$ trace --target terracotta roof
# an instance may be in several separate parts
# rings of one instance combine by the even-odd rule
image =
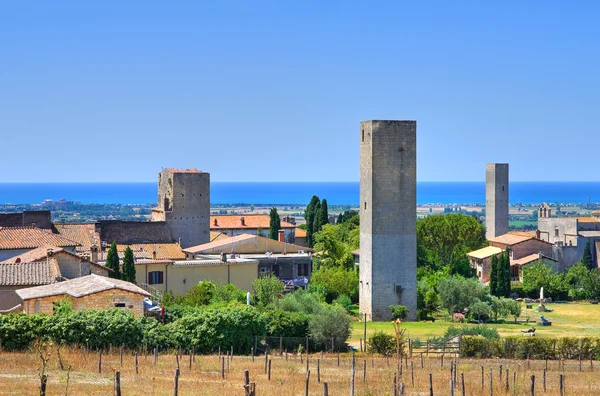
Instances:
[[[0,264],[13,263],[27,263],[41,261],[46,260],[48,255],[48,250],[51,249],[55,253],[63,252],[65,249],[48,245],[44,245],[37,248],[29,251],[20,255],[15,256],[1,262]]]
[[[502,252],[503,250],[499,248],[491,246],[489,246],[467,253],[468,257],[473,257],[479,259],[484,259],[498,254]]]
[[[62,236],[45,231],[36,227],[28,226],[30,227],[8,227],[0,228],[0,249],[31,249],[46,245],[50,245],[60,247],[76,247],[78,243]]]
[[[109,278],[93,274],[86,276],[53,284],[16,290],[16,293],[24,300],[64,294],[77,298],[104,291],[114,289],[119,289],[146,296],[151,296],[151,294],[130,282]]]
[[[36,262],[26,263],[14,263],[0,264],[0,286],[33,286],[50,284],[57,282],[57,277],[60,277],[60,271],[55,260]]]
[[[515,260],[511,260],[510,264],[511,266],[518,265],[525,265],[529,264],[533,262],[537,262],[541,258],[554,261],[557,262],[559,261],[552,258],[544,256],[538,253],[535,253]]]
[[[307,234],[305,229],[300,228],[296,228],[295,231],[295,237],[297,238],[302,237],[306,237]]]
[[[210,231],[210,242],[214,242],[213,241],[222,239],[229,238],[229,235],[219,231]]]
[[[100,235],[95,230],[95,224],[91,223],[86,223],[84,224],[55,224],[54,226],[60,235],[64,237],[80,244],[76,249],[79,252],[89,252],[91,247],[93,245],[100,247]]]
[[[258,260],[254,259],[246,258],[238,258],[232,259],[228,258],[226,262],[216,258],[214,259],[191,260],[177,261],[173,263],[173,268],[180,268],[198,266],[211,266],[229,264],[258,264]]]
[[[595,210],[590,213],[593,215],[600,215],[600,210]]]
[[[182,169],[170,168],[166,168],[164,169],[170,173],[201,173],[200,171],[195,168]]]
[[[528,237],[536,237],[536,231],[510,231],[509,234],[520,236]]]
[[[579,217],[577,218],[578,222],[583,223],[593,223],[600,222],[600,220],[596,218],[592,217]]]
[[[156,259],[160,260],[165,259],[178,260],[185,259],[185,255],[182,250],[180,245],[174,242],[172,243],[139,244],[133,244],[129,245],[123,244],[117,244],[117,250],[119,254],[119,257],[122,257],[127,246],[130,246],[134,253],[134,257],[137,259],[154,259],[153,252],[156,252]]]
[[[494,242],[503,244],[508,245],[513,245],[535,238],[530,235],[523,235],[512,233],[508,233],[489,239],[490,242]]]
[[[250,234],[241,234],[241,235],[230,237],[226,239],[218,240],[208,243],[196,246],[191,247],[184,249],[184,252],[193,254],[211,250],[216,249],[228,248],[246,244],[249,242],[258,240],[258,236]]]
[[[261,228],[266,232],[268,232],[270,225],[270,215],[254,214],[247,215],[210,215],[210,230],[229,229],[256,229]],[[295,225],[287,222],[281,221],[281,228],[296,228]],[[244,219],[244,225],[242,225],[242,219]]]

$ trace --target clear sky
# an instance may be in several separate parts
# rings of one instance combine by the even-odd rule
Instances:
[[[210,172],[213,181],[358,181],[359,121],[369,119],[413,119],[418,121],[418,179],[422,181],[484,181],[485,162],[510,162],[512,181],[599,181],[600,133],[600,2],[510,1],[487,2],[483,1],[209,1],[76,1],[0,1],[0,182],[77,181],[154,181],[161,167],[195,167]]]

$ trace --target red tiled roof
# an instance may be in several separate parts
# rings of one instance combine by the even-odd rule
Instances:
[[[147,296],[151,296],[151,294],[132,283],[93,274],[70,280],[49,285],[20,289],[15,292],[24,300],[49,296],[66,294],[76,298],[112,289],[119,289]]]
[[[0,286],[30,286],[45,285],[57,282],[57,277],[61,275],[55,260],[27,263],[16,263],[0,264]]]
[[[59,235],[48,232],[33,226],[27,227],[8,227],[0,228],[0,249],[32,249],[46,245],[50,245],[60,247],[76,247],[78,243]]]
[[[64,249],[57,247],[48,245],[44,245],[19,255],[15,256],[1,262],[0,264],[13,263],[28,263],[46,260],[48,254],[48,250],[51,249],[54,254],[59,253],[64,251]]]
[[[307,234],[305,229],[300,228],[296,228],[295,231],[295,237],[297,238],[306,237]]]
[[[156,259],[160,260],[164,259],[177,260],[185,259],[185,255],[182,250],[180,245],[177,243],[159,243],[153,244],[147,243],[149,244],[133,244],[129,245],[121,244],[117,244],[117,250],[121,258],[127,246],[130,246],[133,251],[135,258],[153,259],[153,253],[156,252]]]
[[[210,220],[210,230],[231,229],[255,229],[262,228],[267,233],[270,227],[270,215],[254,214],[249,215],[211,215]],[[295,225],[287,222],[281,221],[281,228],[296,228]],[[244,221],[242,226],[242,218]]]
[[[81,244],[75,249],[79,252],[89,252],[92,245],[100,247],[100,235],[95,230],[95,224],[91,223],[87,223],[83,224],[55,224],[54,226],[61,236]]]

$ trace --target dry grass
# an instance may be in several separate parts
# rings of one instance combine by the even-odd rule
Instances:
[[[221,365],[217,356],[197,356],[190,370],[189,357],[184,355],[180,363],[181,369],[179,395],[243,395],[244,369],[250,370],[250,381],[256,383],[258,395],[304,395],[306,368],[306,359],[301,364],[300,357],[289,355],[289,361],[275,353],[272,357],[272,372],[270,382],[264,371],[264,356],[258,357],[254,363],[249,356],[234,356],[223,380],[221,376]],[[176,365],[175,355],[161,355],[155,367],[151,355],[139,357],[139,374],[135,373],[134,358],[130,352],[125,354],[122,368],[120,364],[118,352],[103,355],[103,372],[98,374],[98,354],[77,350],[62,350],[61,354],[65,367],[73,366],[70,376],[69,395],[107,395],[113,392],[114,370],[120,370],[123,395],[173,395],[173,378]],[[536,375],[536,393],[543,393],[542,379],[545,362],[537,361],[522,361],[459,359],[457,363],[458,369],[458,382],[455,394],[460,395],[461,383],[460,374],[464,372],[466,395],[489,395],[489,372],[493,370],[493,395],[529,395],[530,375]],[[38,393],[40,360],[36,352],[18,353],[2,352],[0,356],[0,394],[29,395]],[[401,381],[406,384],[406,394],[429,394],[429,372],[433,375],[434,394],[449,394],[451,358],[446,357],[443,369],[439,356],[424,359],[424,368],[420,367],[419,356],[408,360],[408,370],[404,367],[404,377]],[[600,363],[593,372],[589,362],[583,362],[583,371],[579,373],[579,361],[569,361],[562,370],[557,361],[550,361],[547,377],[547,395],[559,395],[559,374],[565,374],[566,394],[573,395],[593,394],[600,391]],[[377,357],[372,360],[370,355],[356,354],[356,374],[355,383],[356,395],[391,395],[395,368],[394,360]],[[339,368],[336,355],[325,354],[321,363],[321,380],[329,382],[329,395],[348,395],[350,388],[351,355],[342,355]],[[54,350],[47,369],[49,395],[65,394],[67,370],[60,370]],[[323,395],[323,384],[317,382],[317,359],[321,359],[321,354],[313,354],[309,358],[311,372],[309,394],[314,395]],[[507,367],[509,371],[510,392],[505,391],[505,377]],[[513,372],[517,372],[516,390],[513,394]],[[367,368],[366,381],[363,383],[363,366],[365,359]],[[481,385],[481,369],[483,365],[485,374],[483,391]],[[410,375],[411,361],[414,368],[414,387]],[[504,373],[500,380],[499,367],[502,363]]]

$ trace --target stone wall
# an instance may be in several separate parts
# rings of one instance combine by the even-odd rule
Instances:
[[[106,242],[109,246],[113,241],[122,244],[149,243],[169,243],[174,241],[171,236],[170,229],[166,222],[145,222],[131,221],[109,220],[102,220],[95,223],[95,229],[100,235],[100,240]]]
[[[360,279],[359,289],[361,313],[366,313],[369,318],[375,321],[385,321],[391,318],[390,305],[401,304],[409,308],[409,321],[416,318],[416,121],[377,121],[361,121],[360,130]]]
[[[47,210],[43,210],[41,211],[24,211],[20,213],[0,213],[0,227],[12,227],[35,226],[44,229],[49,229],[52,227],[51,220],[51,212]]]

